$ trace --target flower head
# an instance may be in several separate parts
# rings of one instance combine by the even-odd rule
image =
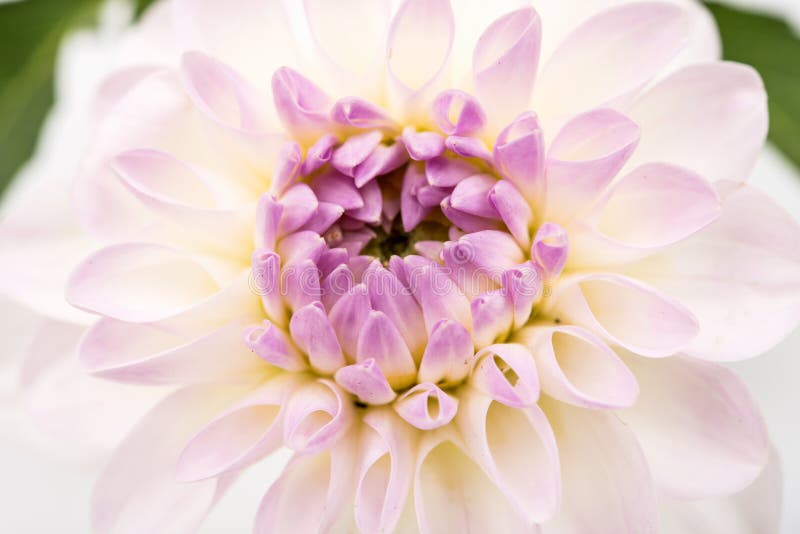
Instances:
[[[799,227],[765,197],[742,184],[766,135],[766,105],[761,81],[749,67],[716,61],[717,41],[703,9],[685,2],[543,3],[539,6],[436,0],[407,0],[392,14],[388,1],[309,1],[293,27],[278,1],[197,2],[176,0],[157,7],[128,41],[133,62],[112,74],[99,93],[96,131],[74,186],[74,213],[99,246],[75,267],[65,285],[69,304],[98,316],[77,345],[78,358],[96,377],[128,384],[181,386],[152,410],[124,441],[98,483],[93,520],[98,531],[191,531],[238,472],[284,446],[295,452],[281,478],[267,491],[256,517],[256,532],[535,531],[541,525],[562,532],[654,532],[659,502],[731,495],[751,485],[768,463],[769,445],[762,419],[739,379],[714,361],[746,358],[768,349],[796,326],[800,312]],[[151,44],[164,43],[158,56],[146,55]]]

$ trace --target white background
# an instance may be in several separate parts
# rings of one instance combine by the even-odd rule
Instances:
[[[89,532],[88,503],[93,480],[101,463],[97,460],[79,459],[39,433],[17,408],[13,390],[15,376],[13,354],[24,341],[25,312],[11,307],[10,303],[0,300],[0,337],[4,346],[0,359],[0,531],[19,534],[60,532],[65,533]],[[17,183],[28,183],[73,164],[81,142],[81,120],[90,91],[113,49],[114,38],[126,18],[126,8],[118,1],[107,11],[103,30],[95,33],[84,32],[70,37],[63,51],[58,73],[60,92],[59,103],[44,129],[39,158],[24,169]],[[796,377],[800,374],[800,334],[799,330],[770,352],[759,358],[733,365],[751,386],[762,407],[774,441],[783,460],[785,481],[784,534],[800,532],[800,506],[792,503],[800,503],[800,431],[798,414],[800,395]],[[250,532],[253,515],[261,497],[279,471],[286,454],[279,455],[248,470],[231,492],[227,494],[212,513],[202,530],[206,533]],[[773,149],[768,148],[761,158],[753,175],[752,183],[768,192],[800,220],[800,175]],[[732,4],[761,6],[785,15],[800,29],[800,0],[729,0]],[[69,140],[58,136],[63,131],[70,131]]]

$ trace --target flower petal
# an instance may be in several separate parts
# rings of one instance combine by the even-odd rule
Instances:
[[[757,532],[779,532],[781,524],[783,483],[780,461],[774,448],[768,463],[755,482],[739,493],[723,497],[698,500],[672,499],[662,496],[659,501],[659,523],[662,532],[680,532],[688,534],[704,534],[710,532],[725,532],[731,534],[749,534]]]
[[[317,379],[294,392],[287,404],[283,422],[283,441],[286,446],[300,453],[315,453],[331,447],[347,432],[354,418],[354,409],[349,397],[332,381],[325,379]]]
[[[660,82],[636,100],[626,111],[642,127],[642,140],[632,159],[634,164],[652,161],[666,161],[689,168],[711,181],[722,180],[744,181],[750,173],[766,137],[768,126],[767,101],[763,83],[755,70],[745,65],[717,62],[686,67]],[[695,119],[699,113],[704,117],[701,125]]]
[[[394,389],[401,390],[413,384],[416,373],[416,366],[407,346],[401,335],[394,324],[382,311],[370,311],[360,330],[357,345],[357,361],[362,361],[373,358]]]
[[[574,114],[601,105],[630,93],[649,81],[665,67],[686,45],[690,32],[689,19],[680,7],[667,3],[634,3],[608,9],[590,18],[571,33],[547,61],[537,81],[534,96],[534,109],[546,110],[548,117]]]
[[[294,389],[300,385],[302,381],[298,376],[282,375],[253,390],[211,421],[189,440],[181,453],[176,466],[176,476],[179,481],[186,482],[196,481],[218,476],[224,473],[241,469],[275,451],[282,443],[281,420],[283,404]]]
[[[465,451],[456,438],[448,439],[448,434],[443,432],[427,432],[423,437],[417,457],[417,464],[414,482],[414,499],[419,530],[423,534],[432,534],[442,532],[487,532],[494,531],[512,534],[539,534],[539,527],[527,527],[511,506],[509,501]]]
[[[431,331],[419,368],[418,381],[425,382],[439,383],[443,381],[447,383],[457,383],[467,376],[473,360],[474,353],[472,341],[469,333],[461,324],[451,320],[444,319],[436,323]]]
[[[136,322],[154,321],[179,313],[209,297],[219,290],[219,286],[206,268],[189,255],[167,247],[150,244],[127,243],[106,247],[86,258],[73,272],[67,285],[67,300],[78,308],[122,320]]]
[[[588,408],[615,408],[631,406],[636,400],[639,390],[636,378],[611,348],[591,332],[575,326],[534,326],[519,332],[514,339],[528,347],[535,357],[537,370],[543,390],[547,395],[566,403]]]
[[[433,94],[437,89],[448,59],[452,45],[454,32],[454,19],[449,0],[405,0],[391,22],[386,51],[389,82],[389,100],[393,109],[409,119],[416,118],[423,112],[427,113],[427,106],[421,100],[428,94]]]
[[[652,357],[668,356],[677,352],[689,345],[698,333],[697,319],[683,305],[653,288],[633,279],[615,274],[588,274],[565,279],[558,288],[554,289],[552,309],[551,313],[557,318],[583,326],[639,354]]]
[[[543,412],[535,405],[522,409],[514,409],[493,401],[481,393],[471,389],[465,391],[460,397],[461,402],[456,420],[470,455],[483,469],[495,484],[507,497],[519,516],[529,526],[546,521],[553,516],[559,507],[561,488],[558,452],[553,432]]]
[[[458,404],[458,399],[446,393],[434,384],[422,382],[407,391],[396,400],[393,405],[396,412],[406,421],[414,427],[424,430],[431,430],[448,424],[456,415]]]
[[[352,475],[356,462],[354,438],[346,437],[331,449],[312,455],[296,454],[286,467],[280,477],[270,488],[260,503],[255,520],[254,533],[259,534],[270,534],[276,532],[304,533],[350,531],[352,522]]]
[[[525,346],[515,343],[493,344],[475,354],[475,365],[470,381],[473,386],[487,395],[494,400],[509,406],[520,408],[535,404],[539,396],[539,380],[533,355]]]
[[[769,453],[769,443],[765,424],[754,400],[741,380],[730,370],[720,365],[682,357],[654,360],[623,355],[626,363],[636,376],[642,390],[635,405],[620,413],[620,417],[636,434],[658,486],[671,495],[682,498],[695,498],[727,494],[741,490],[753,482],[766,464]]]
[[[344,365],[345,360],[334,329],[321,303],[316,302],[307,305],[294,312],[290,321],[290,332],[294,342],[307,356],[312,367],[323,374],[331,374]]]
[[[544,408],[556,434],[560,458],[563,487],[563,499],[561,511],[547,526],[554,532],[569,534],[624,532],[656,533],[657,529],[656,495],[646,460],[637,442],[635,433],[619,420],[615,413],[577,408],[557,402],[548,402]]]
[[[77,349],[78,358],[88,371],[99,377],[142,385],[206,383],[212,382],[245,383],[250,382],[268,369],[264,362],[255,357],[241,341],[241,333],[244,327],[243,321],[234,321],[211,330],[196,328],[189,332],[177,332],[156,323],[145,324],[129,323],[107,318],[103,318],[94,324],[84,335]],[[218,357],[222,353],[226,354],[225,358]]]
[[[546,173],[547,179],[545,206],[545,219],[565,223],[585,212],[597,199],[633,154],[639,141],[640,131],[639,126],[625,115],[611,109],[596,109],[574,117],[562,127],[551,144],[547,156]]]
[[[708,227],[694,236],[629,269],[633,275],[678,298],[699,318],[700,333],[686,350],[689,355],[710,360],[739,360],[763,353],[795,329],[800,319],[800,228],[793,218],[765,195],[751,188],[726,182],[717,186],[722,202],[722,216]]]
[[[362,432],[356,476],[357,480],[355,502],[356,523],[362,532],[391,532],[399,520],[408,498],[413,476],[414,464],[415,435],[407,424],[403,421],[388,407],[370,409],[363,419],[366,426]]]
[[[183,446],[215,412],[219,411],[243,393],[242,389],[220,386],[192,386],[172,394],[154,408],[132,431],[117,449],[95,484],[92,500],[92,526],[96,532],[147,532],[182,533],[196,531],[203,519],[230,481],[224,478],[206,480],[194,483],[180,483],[175,480],[174,469]]]
[[[364,404],[376,405],[387,404],[393,401],[397,396],[382,371],[373,358],[369,358],[358,363],[342,367],[335,373],[335,381],[343,388],[354,395]]]
[[[538,67],[542,27],[538,14],[531,6],[507,14],[494,21],[478,39],[473,57],[474,84],[477,96],[489,112],[489,116],[494,125],[498,129],[512,120],[518,114],[528,108],[534,81]]]

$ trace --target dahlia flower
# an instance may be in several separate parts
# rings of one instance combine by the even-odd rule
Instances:
[[[389,0],[308,0],[295,12],[276,0],[176,0],[156,4],[127,37],[116,67],[95,97],[89,143],[78,170],[46,184],[2,224],[2,288],[47,317],[33,350],[27,394],[32,412],[54,432],[80,434],[100,444],[121,440],[96,485],[92,516],[96,532],[192,532],[241,471],[285,446],[294,456],[254,512],[256,532],[775,532],[780,514],[780,477],[762,417],[742,382],[720,362],[751,357],[771,348],[795,327],[800,317],[800,228],[777,204],[744,183],[767,132],[766,98],[760,78],[750,67],[720,61],[715,27],[702,7],[691,2],[406,0],[394,10]],[[147,411],[131,429],[125,421]]]

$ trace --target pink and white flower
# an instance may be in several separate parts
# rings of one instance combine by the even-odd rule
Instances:
[[[761,415],[741,381],[720,362],[753,357],[782,340],[800,321],[800,230],[787,213],[744,183],[767,132],[766,98],[760,78],[747,66],[720,62],[716,31],[705,10],[690,1],[645,2],[405,0],[395,12],[388,0],[307,0],[295,20],[278,0],[176,1],[158,3],[130,34],[118,66],[97,94],[91,141],[75,178],[39,192],[1,226],[2,289],[48,317],[33,353],[37,371],[28,394],[32,409],[53,431],[89,433],[103,443],[120,435],[104,420],[89,424],[97,402],[111,411],[162,399],[125,435],[96,486],[92,519],[97,532],[192,532],[242,470],[284,446],[295,454],[256,512],[255,532],[552,532],[775,531],[780,515],[759,510],[780,497],[780,476]],[[73,353],[93,380],[74,373]]]

